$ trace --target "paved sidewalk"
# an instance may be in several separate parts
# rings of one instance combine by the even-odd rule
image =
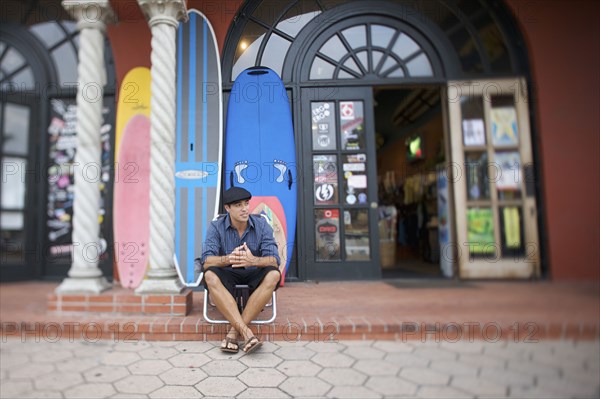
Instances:
[[[262,398],[315,397],[355,398],[406,397],[433,398],[594,398],[600,397],[600,341],[584,341],[499,342],[473,341],[445,342],[425,341],[340,341],[336,343],[296,341],[266,342],[259,351],[250,355],[221,353],[216,342],[151,342],[77,341],[40,339],[38,343],[33,335],[23,339],[0,337],[0,398],[189,398],[212,397]]]

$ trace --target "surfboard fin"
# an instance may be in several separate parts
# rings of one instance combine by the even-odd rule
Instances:
[[[291,170],[288,169],[288,190],[291,190],[293,182]]]

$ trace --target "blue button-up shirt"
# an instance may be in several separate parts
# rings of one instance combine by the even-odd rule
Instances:
[[[273,256],[277,259],[277,264],[280,264],[280,258],[278,252],[278,248],[273,236],[273,229],[263,217],[251,214],[248,220],[248,225],[241,237],[235,227],[231,226],[231,220],[229,214],[211,222],[207,232],[207,236],[203,246],[201,260],[202,266],[208,256],[224,256],[229,254],[237,247],[241,246],[245,242],[254,256],[263,257]]]

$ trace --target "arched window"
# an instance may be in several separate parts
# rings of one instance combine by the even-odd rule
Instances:
[[[408,3],[400,0],[349,2],[330,0],[293,0],[287,1],[247,0],[238,12],[224,48],[223,75],[225,82],[232,82],[240,72],[249,67],[261,65],[270,67],[287,81],[292,80],[289,69],[295,66],[288,62],[294,58],[299,47],[297,41],[305,30],[318,31],[331,25],[332,21],[366,14],[387,16],[402,21],[418,20],[420,26],[427,26],[427,39],[436,42],[434,47],[447,49],[450,53],[443,60],[447,79],[454,79],[514,75],[525,75],[528,70],[523,41],[512,17],[500,1],[468,0],[412,2]],[[435,73],[430,55],[425,51],[405,55],[402,51],[417,50],[421,42],[413,35],[400,31],[396,27],[383,24],[374,24],[343,32],[337,32],[321,51],[315,62],[311,80],[328,79],[358,79],[362,76],[372,74],[381,78],[425,77]],[[381,64],[368,61],[369,51],[373,61],[383,60]],[[366,46],[361,53],[359,39]],[[366,41],[370,36],[373,40],[369,45]],[[385,44],[387,39],[392,51]]]
[[[359,17],[339,22],[316,37],[306,53],[306,61],[310,60],[310,64],[303,68],[309,72],[302,75],[302,81],[371,79],[378,80],[399,78],[403,79],[420,78],[429,78],[445,75],[439,57],[423,35],[395,19],[378,17],[376,22],[369,21],[369,17]]]

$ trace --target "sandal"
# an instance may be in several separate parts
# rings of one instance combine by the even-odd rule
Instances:
[[[238,353],[239,351],[239,345],[236,339],[231,338],[229,337],[225,337],[224,341],[220,347],[221,352],[234,353]],[[228,347],[233,344],[234,346],[235,344],[235,348]]]
[[[262,342],[255,336],[253,336],[250,338],[244,343],[243,348],[247,348],[248,349],[243,349],[246,354],[250,354],[251,353],[262,346]]]

